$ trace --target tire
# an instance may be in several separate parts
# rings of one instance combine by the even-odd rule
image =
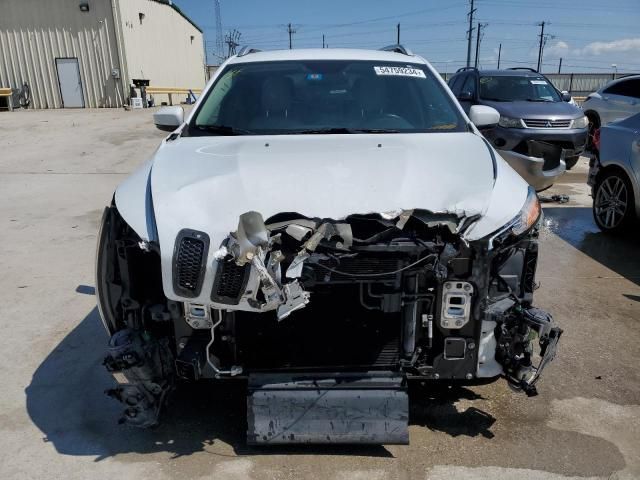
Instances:
[[[594,189],[593,200],[593,216],[596,224],[603,232],[620,233],[628,230],[636,221],[634,197],[632,186],[626,175],[618,170],[612,170],[604,173],[597,181]]]
[[[566,158],[565,161],[567,170],[571,170],[577,163],[580,157],[581,156],[577,155],[575,156]]]

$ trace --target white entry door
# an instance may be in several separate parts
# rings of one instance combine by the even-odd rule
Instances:
[[[78,60],[77,58],[56,58],[56,65],[61,95],[64,108],[81,108],[85,107],[83,93]]]

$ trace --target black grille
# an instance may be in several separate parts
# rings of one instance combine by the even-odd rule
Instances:
[[[182,230],[178,236],[174,256],[174,289],[179,295],[187,297],[195,297],[199,295],[205,270],[204,262],[206,261],[209,240],[205,233],[188,230]]]
[[[404,265],[403,261],[396,258],[379,258],[371,257],[367,258],[352,257],[341,259],[339,263],[334,260],[322,260],[317,263],[321,264],[312,264],[316,282],[342,282],[365,281],[369,282],[373,280],[386,281],[393,279],[393,275],[381,276],[379,274],[398,270]],[[336,271],[331,271],[322,266],[324,266]],[[348,275],[335,272],[343,272]],[[356,278],[350,275],[357,275]]]
[[[238,303],[248,280],[250,269],[250,265],[246,264],[242,266],[238,266],[232,259],[227,259],[218,265],[211,298],[214,301],[221,303],[234,305]]]

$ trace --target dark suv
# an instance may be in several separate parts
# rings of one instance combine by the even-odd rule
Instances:
[[[448,82],[452,91],[466,112],[473,105],[480,104],[495,108],[501,116],[498,126],[482,131],[486,138],[496,147],[503,158],[538,191],[549,188],[561,174],[575,165],[586,144],[588,121],[580,107],[567,103],[572,99],[568,93],[558,91],[546,77],[532,69],[480,70],[473,68],[462,68]]]

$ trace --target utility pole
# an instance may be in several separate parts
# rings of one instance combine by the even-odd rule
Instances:
[[[560,57],[559,62],[558,70],[558,74],[562,73],[561,72],[562,62],[563,61],[562,57]]]
[[[292,28],[292,24],[290,23],[289,22],[287,30],[289,35],[289,49],[292,49],[292,35],[296,33],[296,30]]]
[[[241,36],[241,33],[235,29],[228,33],[225,37],[225,42],[228,46],[227,57],[228,58],[236,54],[236,49],[239,45],[239,40]]]
[[[500,69],[501,51],[502,44],[500,42],[499,47],[498,60],[497,64],[497,68],[498,70]]]
[[[476,41],[475,62],[475,68],[478,68],[479,60],[479,51],[481,40],[481,30],[489,24],[485,23],[484,24],[479,22],[477,25],[477,37]]]
[[[325,46],[325,36],[323,33],[322,38],[322,47],[323,49],[327,48]]]
[[[398,23],[397,26],[397,43],[399,46],[400,42],[400,23]]]
[[[474,0],[470,0],[470,10],[468,14],[469,20],[469,28],[467,31],[468,46],[467,47],[467,57],[466,66],[469,67],[471,58],[471,49],[473,29],[474,29],[473,24],[473,19],[476,9],[474,9]]]
[[[541,32],[539,35],[540,39],[539,44],[539,52],[537,66],[537,71],[540,72],[542,61],[542,54],[544,37],[544,33],[545,21],[542,21],[539,25],[541,28]]]

